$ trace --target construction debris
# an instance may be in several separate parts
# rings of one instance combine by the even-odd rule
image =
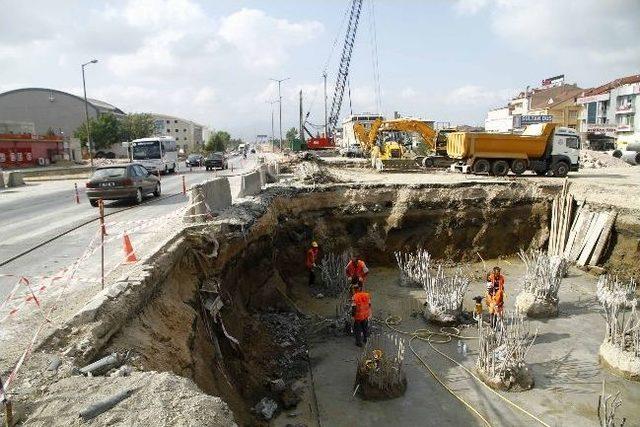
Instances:
[[[407,384],[406,374],[403,369],[405,346],[404,340],[395,333],[381,333],[371,336],[365,345],[363,352],[358,359],[356,377],[354,387],[354,394],[359,394],[364,400],[378,400],[394,398],[403,395],[406,390]]]
[[[534,379],[526,364],[526,357],[537,336],[537,332],[532,335],[529,330],[527,321],[521,313],[508,313],[498,321],[497,325],[493,328],[486,326],[482,322],[478,322],[479,351],[476,366],[481,378],[486,384],[495,389],[507,391],[522,391],[531,389],[534,384]]]
[[[638,312],[639,301],[636,295],[636,282],[632,279],[625,283],[606,275],[599,277],[596,293],[604,311],[604,316],[607,327],[604,341],[600,348],[599,354],[603,364],[628,379],[640,381],[640,316]]]
[[[535,250],[528,253],[520,249],[519,255],[526,267],[526,271],[523,281],[523,291],[517,296],[515,304],[516,309],[529,317],[542,318],[555,317],[558,313],[558,304],[559,300],[558,295],[562,279],[567,269],[567,262],[562,257],[556,256],[550,256],[539,250]]]
[[[339,182],[339,180],[332,175],[324,166],[320,165],[316,162],[308,161],[304,161],[295,166],[294,178],[303,183],[313,185],[331,183]]]
[[[278,409],[278,404],[272,398],[265,397],[257,403],[252,410],[256,415],[265,420],[268,421],[272,419],[276,413]]]
[[[584,169],[618,167],[629,167],[632,166],[623,160],[605,152],[583,149],[580,150],[580,167]]]

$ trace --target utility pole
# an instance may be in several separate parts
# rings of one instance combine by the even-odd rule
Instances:
[[[277,82],[278,84],[278,89],[279,111],[279,132],[280,140],[279,144],[280,146],[280,150],[282,150],[283,141],[282,128],[282,103],[281,88],[281,84],[282,82],[290,79],[290,77],[286,77],[288,78],[281,79],[277,79],[271,78],[271,80]]]
[[[82,73],[83,87],[84,95],[85,111],[87,139],[88,147],[89,149],[90,165],[93,171],[94,164],[93,161],[93,147],[90,130],[88,108],[88,104],[86,91],[85,70],[85,66],[99,62],[96,58],[90,61],[81,65]]]
[[[329,138],[328,131],[328,122],[327,101],[327,75],[326,71],[321,75],[323,76],[324,84],[324,133],[325,138]]]
[[[264,101],[269,104],[270,104],[271,108],[271,135],[272,151],[275,152],[275,142],[274,123],[274,115],[273,104],[279,101]]]
[[[304,139],[304,120],[303,115],[304,117],[303,110],[303,94],[302,90],[300,90],[299,95],[299,134],[300,142],[301,144],[305,142]]]

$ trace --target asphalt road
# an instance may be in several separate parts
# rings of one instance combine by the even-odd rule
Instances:
[[[0,274],[9,274],[31,276],[49,275],[70,264],[82,254],[96,232],[98,222],[94,221],[86,225],[79,225],[98,218],[98,209],[91,207],[85,194],[85,180],[66,180],[33,182],[25,186],[0,191],[0,266]],[[168,214],[185,205],[187,197],[182,194],[182,174],[162,176],[162,196],[158,198],[149,197],[139,206],[127,201],[105,202],[105,213],[109,216],[107,221],[126,221],[156,217]],[[229,160],[229,170],[215,172],[215,176],[236,175],[255,167],[256,157],[251,155],[248,159],[234,158]],[[214,175],[201,168],[184,171],[187,187]],[[0,276],[0,299],[6,296],[16,283],[17,278]],[[79,228],[5,264],[6,261],[44,242],[78,226]],[[239,178],[230,178],[233,197],[237,195]],[[80,196],[80,205],[75,202],[74,183],[78,185]]]

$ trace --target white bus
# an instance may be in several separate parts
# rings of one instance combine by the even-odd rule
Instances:
[[[156,137],[137,139],[130,143],[131,157],[132,161],[140,164],[150,171],[155,172],[171,173],[175,172],[177,164],[177,150],[175,138],[164,136]]]

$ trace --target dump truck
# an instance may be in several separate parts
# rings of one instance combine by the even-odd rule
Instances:
[[[504,176],[511,170],[516,175],[522,175],[525,171],[530,170],[541,176],[549,174],[560,177],[566,176],[569,171],[577,171],[579,167],[580,139],[576,130],[551,123],[542,123],[528,126],[522,134],[510,134],[463,132],[453,132],[448,135],[447,148],[448,157],[457,161],[450,168],[467,172]]]

